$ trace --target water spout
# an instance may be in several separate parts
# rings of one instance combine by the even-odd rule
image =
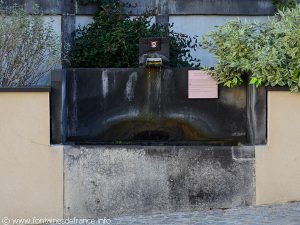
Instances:
[[[161,68],[163,64],[163,62],[162,58],[147,58],[146,61],[145,66],[148,67],[156,67]]]

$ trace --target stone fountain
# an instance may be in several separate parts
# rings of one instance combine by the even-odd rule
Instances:
[[[56,77],[63,77],[63,88],[60,83],[57,88],[65,92],[63,105],[65,113],[64,124],[59,137],[55,138],[56,134],[53,134],[53,142],[59,142],[81,144],[145,144],[149,145],[157,143],[168,145],[204,145],[208,144],[217,145],[233,145],[249,143],[249,130],[247,112],[247,88],[243,86],[231,89],[219,87],[219,99],[188,99],[188,72],[192,68],[169,68],[169,42],[167,38],[140,39],[140,68],[108,69],[104,68],[96,69],[70,69],[54,72],[53,79],[53,87],[55,87],[55,74],[59,73]],[[53,113],[56,114],[56,107]]]
[[[215,208],[226,208],[236,206],[254,204],[255,198],[254,145],[266,143],[266,97],[265,90],[244,86],[233,88],[218,87],[218,98],[210,99],[192,99],[188,97],[189,88],[188,72],[196,68],[169,68],[169,40],[165,38],[140,39],[139,68],[120,68],[73,69],[55,70],[52,75],[51,110],[51,136],[52,144],[64,144],[64,175],[65,217],[100,218],[104,216],[125,215],[144,213]]]

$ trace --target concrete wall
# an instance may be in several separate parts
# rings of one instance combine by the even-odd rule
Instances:
[[[65,218],[98,218],[127,215],[199,210],[213,208],[228,208],[255,204],[255,194],[254,147],[208,146],[100,146],[73,146],[64,146],[64,194]]]
[[[63,215],[63,152],[61,147],[51,147],[49,142],[50,138],[49,97],[49,92],[4,92],[0,90],[0,152],[1,156],[0,163],[0,175],[1,179],[0,192],[0,218],[5,217],[12,218],[31,218],[35,217],[40,218],[61,218]]]
[[[300,94],[292,94],[286,91],[268,91],[268,146],[258,146],[256,149],[256,200],[257,204],[264,204],[294,201],[300,201],[300,147],[299,143],[300,137],[300,121],[299,117],[300,107]]]

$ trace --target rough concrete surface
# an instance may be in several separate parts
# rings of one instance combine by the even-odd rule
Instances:
[[[64,189],[65,217],[90,218],[97,218],[105,216],[133,215],[147,213],[155,213],[181,211],[214,208],[226,208],[243,205],[252,205],[255,200],[255,183],[254,160],[248,153],[247,158],[240,158],[243,154],[238,152],[238,147],[233,148],[229,146],[209,147],[204,146],[192,147],[164,147],[154,146],[140,147],[128,146],[124,147],[86,146],[64,146]],[[251,150],[245,150],[240,146],[242,152]]]

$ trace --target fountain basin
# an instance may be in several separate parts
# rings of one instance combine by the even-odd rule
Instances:
[[[232,88],[219,87],[219,99],[188,99],[188,68],[174,69],[164,68],[160,69],[154,68],[158,74],[148,73],[143,68],[105,69],[100,69],[76,69],[58,70],[53,73],[52,114],[52,129],[57,133],[61,129],[60,136],[52,135],[54,143],[59,142],[78,144],[134,144],[187,145],[200,145],[212,143],[228,145],[248,144],[252,129],[249,128],[249,116],[257,115],[255,121],[260,124],[265,118],[265,107],[257,107],[259,102],[265,103],[265,96],[263,91],[256,95],[255,102],[249,101],[249,91],[247,86]],[[263,142],[265,138],[264,125],[258,128],[261,130],[258,142]],[[56,81],[56,77],[62,77],[62,81]],[[252,107],[253,103],[256,108]]]

